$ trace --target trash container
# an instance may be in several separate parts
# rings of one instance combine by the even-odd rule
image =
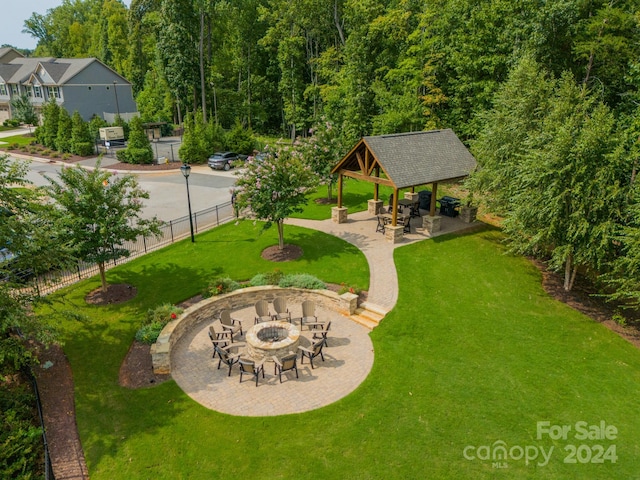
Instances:
[[[430,209],[431,197],[431,191],[427,190],[423,190],[419,192],[418,193],[419,203],[419,207],[420,209],[428,211]]]
[[[459,213],[458,208],[460,204],[460,200],[457,198],[447,196],[443,196],[443,197],[439,199],[440,205],[440,214],[445,216],[452,217],[456,217]]]

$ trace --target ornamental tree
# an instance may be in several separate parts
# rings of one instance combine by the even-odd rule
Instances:
[[[79,259],[98,264],[103,292],[107,290],[105,268],[106,262],[130,256],[130,251],[123,245],[128,241],[133,241],[140,237],[160,236],[159,223],[156,217],[144,220],[140,216],[143,206],[141,199],[149,199],[149,194],[140,188],[134,175],[118,175],[102,170],[98,161],[95,169],[87,170],[80,167],[64,168],[59,172],[60,182],[48,177],[50,183],[47,190],[61,212],[61,221],[64,227],[66,238]]]
[[[303,162],[301,153],[291,147],[287,146],[276,150],[266,149],[267,154],[262,161],[257,161],[251,157],[246,161],[246,168],[237,173],[238,177],[235,203],[239,209],[251,208],[257,218],[265,221],[265,229],[270,228],[273,224],[277,225],[279,238],[278,249],[284,249],[283,221],[295,212],[301,212],[307,201],[307,193],[317,186],[316,176],[310,167]]]
[[[306,139],[300,140],[298,149],[302,154],[304,161],[311,169],[317,177],[319,184],[327,186],[327,200],[332,201],[332,188],[336,181],[337,175],[330,173],[332,168],[340,161],[346,150],[341,137],[337,129],[331,123],[323,118],[315,127],[310,130],[312,136]]]

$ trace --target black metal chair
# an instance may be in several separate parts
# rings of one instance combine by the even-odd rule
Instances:
[[[263,363],[255,364],[257,363],[253,361],[240,358],[238,362],[240,370],[240,384],[242,381],[243,375],[250,375],[255,378],[256,388],[258,385],[259,374],[261,373],[264,380],[264,367]]]
[[[239,362],[241,354],[239,353],[231,353],[230,350],[234,348],[238,348],[245,345],[244,343],[241,344],[237,343],[224,348],[219,347],[218,345],[214,345],[214,348],[219,357],[218,369],[220,369],[222,362],[229,367],[228,376],[230,376],[233,365]]]
[[[214,327],[215,326],[210,326],[208,332],[209,337],[212,343],[212,346],[219,346],[220,348],[224,348],[228,346],[229,342],[226,337],[229,334],[221,332],[217,332]],[[217,352],[214,347],[212,358],[215,358]]]
[[[312,348],[310,349],[300,346],[298,348],[301,352],[301,364],[305,363],[304,362],[304,358],[307,357],[311,363],[312,369],[314,369],[313,358],[320,356],[324,363],[324,358],[322,350],[326,343],[327,342],[323,339],[312,344]]]
[[[279,296],[274,299],[273,304],[275,312],[272,316],[272,320],[288,320],[291,324],[292,320],[291,313],[288,309],[287,305],[286,298],[281,296]]]
[[[313,330],[313,337],[312,335],[313,340],[323,340],[326,346],[328,347],[327,336],[327,334],[330,329],[331,325],[331,321],[330,321],[326,323],[327,324],[321,323],[319,324],[320,328],[320,330]]]
[[[278,373],[279,377],[280,383],[282,383],[282,373],[288,371],[295,370],[296,378],[299,378],[298,374],[297,363],[297,353],[292,353],[294,354],[287,355],[279,359],[276,356],[272,357],[274,362],[274,374]]]

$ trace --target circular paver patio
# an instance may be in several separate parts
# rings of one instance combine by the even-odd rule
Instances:
[[[318,357],[314,361],[315,369],[311,368],[307,358],[303,365],[298,357],[298,378],[290,371],[283,374],[283,382],[280,383],[272,362],[265,363],[265,379],[260,376],[257,388],[253,377],[245,375],[241,384],[239,367],[234,364],[230,378],[228,374],[228,367],[224,364],[218,369],[219,358],[212,359],[213,350],[208,335],[208,327],[215,322],[217,331],[221,331],[218,321],[212,322],[201,322],[181,337],[172,349],[172,375],[177,384],[194,400],[206,407],[224,413],[241,416],[271,416],[309,411],[332,403],[349,394],[366,378],[373,364],[374,352],[368,329],[334,311],[317,306],[316,311],[319,321],[332,322],[328,337],[328,344],[323,350],[325,361]],[[254,307],[233,311],[232,316],[242,321],[244,331],[254,324]],[[311,333],[305,328],[301,333],[300,345],[310,346]],[[301,307],[294,304],[289,306],[294,318],[301,315]],[[244,342],[244,337],[236,336],[237,341]]]

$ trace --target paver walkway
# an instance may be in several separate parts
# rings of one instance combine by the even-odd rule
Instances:
[[[212,321],[202,322],[183,335],[172,349],[172,377],[187,394],[204,406],[227,414],[247,416],[267,416],[296,413],[312,410],[332,403],[352,392],[367,376],[373,364],[374,352],[368,329],[334,311],[317,307],[318,319],[333,322],[329,335],[329,347],[325,349],[325,361],[317,360],[315,370],[308,365],[299,365],[299,378],[292,372],[287,373],[284,382],[280,384],[272,362],[266,363],[265,378],[260,377],[258,388],[250,378],[240,383],[239,367],[233,366],[230,378],[226,365],[217,370],[218,358],[212,359],[212,346],[207,333]],[[393,256],[395,248],[429,238],[429,233],[422,229],[418,218],[413,220],[412,233],[406,234],[404,240],[397,244],[388,243],[383,235],[375,232],[377,220],[365,211],[350,215],[348,222],[336,225],[331,219],[320,221],[290,219],[286,223],[314,229],[342,238],[362,250],[370,266],[370,285],[367,303],[377,306],[379,310],[389,311],[394,307],[398,297],[398,281]],[[254,307],[235,310],[233,316],[242,321],[245,330],[253,325]],[[458,219],[443,218],[441,234],[469,227]],[[301,307],[288,299],[294,318],[301,315]],[[309,346],[311,332],[302,331],[301,345]]]
[[[398,280],[393,255],[394,249],[419,241],[470,227],[458,218],[442,217],[441,222],[441,230],[433,235],[421,227],[421,218],[411,218],[411,233],[405,234],[403,239],[400,243],[394,244],[387,242],[383,234],[376,232],[377,218],[366,211],[363,211],[348,215],[348,222],[339,224],[330,219],[320,221],[303,219],[288,219],[285,223],[313,229],[337,236],[359,248],[364,254],[368,262],[370,271],[370,282],[367,303],[375,305],[388,312],[395,306],[398,296]]]

